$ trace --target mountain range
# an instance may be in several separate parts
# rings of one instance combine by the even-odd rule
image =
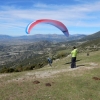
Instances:
[[[53,34],[39,34],[31,35],[19,36],[15,37],[7,35],[0,35],[0,43],[5,43],[7,40],[7,43],[11,42],[10,43],[12,42],[13,43],[17,43],[17,44],[21,43],[34,42],[48,40],[46,41],[54,42],[59,43],[57,42],[71,41],[75,40],[84,41],[96,39],[100,37],[100,31],[97,32],[90,35],[80,34],[69,35],[71,36],[67,37],[65,35]]]
[[[0,43],[6,43],[4,42],[8,41],[6,42],[11,44],[14,43],[15,44],[16,43],[17,44],[31,42],[43,41],[46,40],[51,42],[55,42],[55,43],[67,41],[78,40],[84,37],[85,37],[87,36],[83,34],[79,34],[71,35],[68,37],[64,36],[66,35],[51,34],[37,34],[33,35],[25,36],[20,36],[16,37],[5,35],[0,35]]]

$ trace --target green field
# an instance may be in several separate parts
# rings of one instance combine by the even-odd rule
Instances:
[[[100,100],[100,51],[96,51],[94,52],[90,52],[90,54],[88,57],[86,53],[79,53],[77,59],[77,68],[73,69],[70,68],[70,61],[71,57],[69,56],[53,61],[52,67],[51,67],[48,65],[40,69],[38,69],[30,71],[27,71],[15,73],[6,74],[8,73],[0,74],[0,100]]]

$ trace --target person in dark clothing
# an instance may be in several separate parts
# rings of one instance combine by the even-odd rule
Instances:
[[[48,63],[51,67],[52,65],[52,59],[48,57],[47,59],[48,61]]]

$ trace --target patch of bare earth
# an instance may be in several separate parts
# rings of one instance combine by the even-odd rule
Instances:
[[[80,71],[81,74],[81,69],[83,71],[90,70],[91,69],[99,67],[98,66],[98,64],[94,63],[89,63],[90,67],[88,66],[83,66],[71,69],[71,68],[62,69],[54,70],[53,69],[51,70],[40,71],[34,72],[28,72],[23,76],[19,77],[15,79],[9,80],[7,81],[8,83],[16,81],[21,82],[29,80],[35,80],[41,78],[46,78],[53,77],[57,77],[58,74],[61,73],[72,71],[76,71],[74,70],[78,71],[76,70]],[[10,74],[5,74],[3,75],[4,74],[0,75],[0,77],[1,77],[9,75]]]
[[[5,77],[11,75],[9,74],[0,74],[0,78]]]

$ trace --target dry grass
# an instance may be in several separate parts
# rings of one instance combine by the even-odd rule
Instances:
[[[70,56],[54,61],[52,67],[48,66],[48,65],[43,68],[31,71],[19,72],[21,73],[2,74],[0,76],[0,90],[1,88],[0,95],[0,100],[100,100],[100,80],[96,80],[98,78],[100,78],[100,64],[98,61],[98,56],[97,59],[93,57],[100,55],[98,54],[100,54],[99,50],[98,52],[91,53],[91,56],[87,58],[85,54],[79,54],[78,58],[76,59],[80,60],[77,62],[77,68],[73,69],[70,68]],[[95,79],[94,78],[95,76]]]

